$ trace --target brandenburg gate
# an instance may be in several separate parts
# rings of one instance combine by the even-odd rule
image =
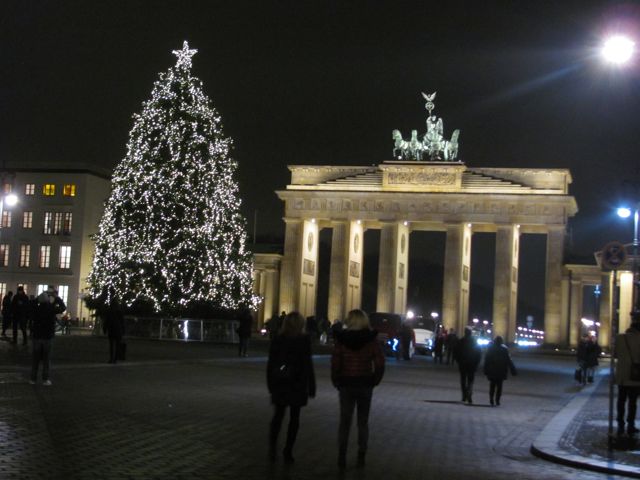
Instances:
[[[360,307],[362,294],[363,236],[367,229],[380,229],[379,264],[376,311],[406,313],[409,256],[409,237],[413,231],[438,231],[446,233],[442,309],[442,323],[461,332],[468,323],[472,241],[474,232],[493,232],[496,236],[495,274],[493,296],[493,333],[510,340],[515,335],[518,279],[519,239],[525,233],[545,234],[547,238],[544,319],[547,343],[566,344],[568,340],[562,314],[563,249],[567,220],[577,212],[576,200],[569,194],[570,172],[564,169],[492,168],[474,168],[457,159],[459,131],[454,131],[450,141],[443,137],[442,119],[432,115],[434,94],[424,95],[428,113],[426,134],[421,138],[413,131],[410,140],[404,140],[398,130],[393,131],[394,159],[372,166],[322,166],[300,165],[289,166],[292,182],[276,194],[285,204],[285,241],[280,273],[279,311],[297,310],[307,316],[315,314],[318,276],[318,238],[321,229],[332,228],[332,240],[329,279],[328,317],[331,321],[344,318],[349,310]]]

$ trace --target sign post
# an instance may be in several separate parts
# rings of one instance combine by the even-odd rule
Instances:
[[[610,270],[613,276],[612,281],[612,313],[610,333],[610,366],[609,389],[609,407],[608,430],[608,446],[609,450],[613,450],[615,435],[614,436],[613,417],[615,374],[615,353],[616,347],[615,343],[619,326],[619,289],[617,281],[617,272],[619,268],[623,266],[627,258],[626,249],[622,243],[614,241],[609,243],[602,249],[601,262],[601,266],[603,270]]]

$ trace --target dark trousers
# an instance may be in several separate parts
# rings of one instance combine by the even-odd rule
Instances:
[[[239,339],[239,356],[247,356],[247,346],[248,348],[249,337],[240,336]]]
[[[625,407],[628,402],[628,409],[626,418],[628,427],[635,428],[635,420],[637,408],[637,401],[640,391],[640,387],[633,387],[618,385],[617,412],[617,418],[618,426],[620,429],[624,428],[625,422]]]
[[[357,406],[358,447],[359,454],[364,455],[367,449],[368,437],[368,420],[370,409],[373,388],[368,386],[349,386],[339,388],[340,412],[339,435],[339,452],[340,456],[346,455],[348,441],[354,410]]]
[[[117,361],[118,352],[122,338],[121,336],[109,336],[109,350],[110,354],[109,363],[116,363]]]
[[[10,328],[11,326],[11,317],[8,315],[3,315],[2,318],[2,335],[5,336],[6,334],[6,330]]]
[[[32,341],[32,361],[31,380],[36,381],[38,372],[39,364],[42,360],[43,367],[42,374],[42,380],[45,381],[49,379],[50,367],[50,361],[53,339],[38,339],[34,338]]]
[[[447,365],[455,363],[455,359],[453,357],[453,349],[451,348],[447,348],[446,351],[446,361]]]
[[[269,448],[271,457],[275,457],[275,454],[277,446],[277,440],[280,432],[287,406],[285,405],[275,405],[274,415],[272,418],[270,427]],[[286,456],[291,456],[292,451],[297,435],[299,427],[300,412],[301,408],[300,406],[289,406],[290,411],[290,415],[285,446],[284,452]]]
[[[472,400],[471,399],[473,391],[473,386],[475,374],[475,370],[470,369],[466,369],[460,368],[460,380],[462,395],[462,401]]]
[[[494,400],[499,406],[502,390],[503,380],[490,380],[490,402],[493,406]]]
[[[18,327],[22,331],[23,339],[23,344],[27,345],[27,334],[26,329],[27,319],[19,319],[14,317],[12,320],[13,339],[13,343],[17,343],[18,337]]]

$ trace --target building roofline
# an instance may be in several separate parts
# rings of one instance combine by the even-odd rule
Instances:
[[[9,167],[2,169],[8,173],[71,173],[88,174],[107,180],[111,180],[112,174],[110,170],[106,169],[81,168],[77,167],[64,168],[60,167],[56,168],[38,167],[21,167],[15,168]]]

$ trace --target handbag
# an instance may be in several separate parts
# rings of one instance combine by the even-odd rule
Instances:
[[[626,333],[624,337],[625,338],[625,342],[628,350],[631,361],[630,368],[630,373],[629,380],[634,381],[640,382],[640,362],[635,362],[633,358]]]

